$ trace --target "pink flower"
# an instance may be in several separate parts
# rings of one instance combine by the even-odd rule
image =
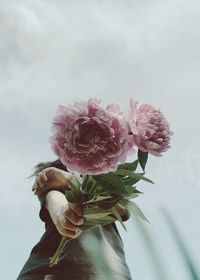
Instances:
[[[161,156],[161,153],[166,151],[170,148],[169,144],[173,133],[170,129],[170,126],[162,112],[151,105],[147,104],[138,105],[138,101],[131,97],[130,103],[130,107],[126,118],[129,124],[129,128],[130,132],[128,132],[133,134],[134,141],[135,143],[141,151],[148,152],[156,156]]]
[[[88,174],[92,175],[114,171],[118,162],[124,163],[128,152],[130,148],[130,135],[128,135],[128,127],[127,123],[123,118],[119,109],[116,105],[112,104],[105,109],[100,107],[100,101],[95,99],[90,98],[88,102],[76,102],[71,106],[65,106],[59,105],[56,116],[54,118],[52,124],[52,130],[53,134],[49,140],[53,151],[67,167],[70,172],[77,172],[81,174]]]

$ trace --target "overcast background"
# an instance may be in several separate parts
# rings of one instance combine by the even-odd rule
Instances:
[[[1,231],[1,248],[0,252],[1,268],[1,279],[10,280],[16,279],[32,248],[39,240],[44,232],[44,224],[39,218],[39,202],[30,190],[34,181],[25,179],[33,171],[32,167],[40,161],[52,160],[56,158],[49,147],[50,124],[59,104],[69,104],[79,100],[86,100],[90,97],[101,98],[103,106],[113,101],[120,104],[122,109],[127,108],[130,97],[134,96],[142,102],[156,104],[165,114],[171,125],[174,135],[171,144],[172,148],[161,158],[150,156],[146,174],[157,184],[139,183],[138,188],[145,193],[135,200],[152,223],[145,226],[152,234],[165,268],[168,280],[188,280],[188,275],[184,264],[161,213],[160,208],[166,206],[176,223],[196,266],[200,268],[200,232],[199,213],[200,189],[199,184],[200,176],[199,163],[200,142],[199,121],[200,99],[199,95],[200,79],[199,75],[200,71],[200,2],[196,0],[137,0],[133,1],[111,0],[62,0],[0,0],[0,111],[1,201],[0,205]],[[123,239],[129,267],[135,280],[163,280],[157,278],[145,246],[135,223],[131,221],[127,222],[128,234],[119,227]]]

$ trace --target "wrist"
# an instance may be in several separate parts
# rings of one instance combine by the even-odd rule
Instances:
[[[54,224],[56,225],[58,220],[64,209],[68,207],[68,203],[66,198],[64,194],[56,190],[53,190],[49,192],[48,193],[46,196],[46,209],[47,209]]]
[[[59,191],[55,190],[52,190],[48,192],[46,196],[46,205],[45,205],[47,210],[50,211],[57,209],[62,207],[63,204],[67,204],[67,201],[65,195]]]

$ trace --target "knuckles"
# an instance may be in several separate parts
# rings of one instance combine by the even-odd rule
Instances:
[[[61,219],[63,220],[57,220],[56,224],[55,225],[58,231],[62,236],[66,236],[66,237],[74,239],[78,237],[81,234],[82,230],[77,226],[78,227],[74,227],[74,226],[70,228],[70,223],[67,222],[65,218],[65,220]],[[66,225],[67,227],[67,228],[65,227]]]
[[[74,213],[73,212],[71,209],[67,209],[65,213],[65,219],[66,217],[69,221],[70,219],[71,224],[72,222],[73,224],[78,226],[83,224],[84,221],[82,217],[78,216]]]

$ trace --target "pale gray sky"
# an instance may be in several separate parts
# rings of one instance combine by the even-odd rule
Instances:
[[[56,111],[58,104],[70,104],[77,100],[86,100],[90,97],[102,98],[102,104],[106,105],[111,102],[117,102],[124,110],[128,105],[130,97],[134,96],[142,102],[149,102],[160,107],[168,119],[174,132],[171,150],[161,158],[150,157],[147,169],[147,176],[157,183],[153,186],[144,182],[137,185],[145,193],[135,200],[152,223],[146,227],[153,234],[165,264],[168,280],[188,280],[188,275],[173,240],[160,212],[160,206],[166,206],[172,215],[197,266],[200,262],[200,243],[198,242],[200,234],[199,213],[200,189],[199,185],[200,175],[199,169],[200,135],[198,125],[200,105],[199,88],[200,58],[199,54],[200,44],[200,2],[196,0],[148,0],[123,1],[119,0],[83,0],[64,1],[58,0],[0,0],[0,108],[1,140],[0,144],[1,160],[1,205],[1,278],[8,280],[15,279],[29,255],[32,248],[39,240],[44,232],[44,225],[38,218],[39,203],[31,191],[32,181],[25,178],[32,172],[32,168],[37,162],[56,159],[49,147],[50,123]],[[131,221],[127,223],[128,233],[124,233],[119,226],[124,242],[128,263],[134,279],[157,280],[136,226]]]

